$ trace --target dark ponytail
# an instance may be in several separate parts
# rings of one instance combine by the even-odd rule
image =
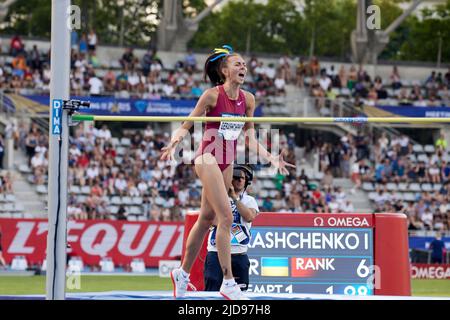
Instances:
[[[228,46],[229,45],[225,45],[220,48],[216,48],[212,54],[208,57],[205,63],[204,70],[204,81],[207,81],[207,76],[213,85],[222,85],[225,81],[225,77],[221,70],[224,66],[226,62],[228,57],[234,55],[232,47]]]

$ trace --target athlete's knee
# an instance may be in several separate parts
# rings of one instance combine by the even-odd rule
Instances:
[[[208,216],[203,216],[201,215],[198,220],[198,224],[199,228],[203,229],[204,230],[208,230],[214,223],[214,217]]]
[[[227,228],[228,231],[231,227],[233,220],[233,216],[230,214],[223,214],[218,217],[218,227],[221,228]]]

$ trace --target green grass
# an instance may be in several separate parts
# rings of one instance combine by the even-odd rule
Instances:
[[[450,280],[435,280],[417,279],[413,279],[412,282],[412,286],[413,296],[428,296],[432,297],[433,296],[450,297]]]
[[[172,290],[172,285],[169,278],[160,278],[157,276],[81,276],[81,290],[67,290],[67,292],[87,292],[110,291],[122,290],[127,291],[145,291],[158,290],[167,291]],[[8,276],[0,276],[0,295],[45,294],[45,276],[32,276],[28,277]],[[450,280],[412,280],[412,286],[413,296],[443,296],[450,297]]]
[[[172,284],[170,278],[160,278],[157,276],[81,276],[80,285],[80,290],[67,290],[67,292],[86,292],[109,291],[120,290],[128,291],[172,290]],[[20,276],[0,276],[0,295],[9,295],[40,294],[45,294],[46,278],[45,276],[32,276],[28,277]]]

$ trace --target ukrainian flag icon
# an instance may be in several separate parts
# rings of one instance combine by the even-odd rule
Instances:
[[[289,270],[288,268],[289,262],[287,257],[261,257],[261,276],[276,277],[285,277],[289,276]]]

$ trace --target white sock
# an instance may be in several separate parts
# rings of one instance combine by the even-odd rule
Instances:
[[[230,279],[225,279],[224,277],[223,282],[223,284],[226,286],[231,287],[229,286],[234,286],[235,284],[236,283],[234,278]]]
[[[184,271],[182,267],[180,267],[181,275],[185,278],[189,278],[189,276],[190,274],[185,271]]]

